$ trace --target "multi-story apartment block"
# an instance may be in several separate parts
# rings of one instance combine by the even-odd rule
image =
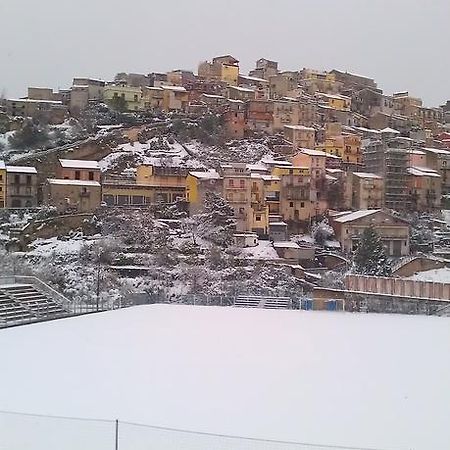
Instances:
[[[351,208],[357,210],[376,209],[384,207],[384,182],[382,177],[373,173],[361,172],[351,172],[347,174],[345,194],[348,199],[351,199]]]
[[[387,144],[380,141],[372,141],[366,145],[363,154],[363,159],[366,170],[371,173],[374,173],[383,177],[385,189],[385,207],[396,210],[406,210],[410,208],[411,199],[408,190],[408,176],[409,158],[410,160],[409,150],[400,148],[390,148]]]
[[[0,208],[4,208],[6,205],[6,201],[7,175],[6,168],[5,164],[3,160],[0,160]]]
[[[298,81],[296,77],[290,72],[280,73],[276,75],[269,78],[270,86],[270,98],[279,99],[285,97],[289,97],[293,95],[296,91],[298,87]]]
[[[7,178],[7,186],[6,190],[7,196],[6,207],[15,208],[19,208],[36,207],[38,203],[38,185],[37,172],[34,167],[16,166],[6,166]]]
[[[411,167],[407,169],[408,175],[409,173],[408,182],[409,191],[411,198],[411,207],[417,211],[428,211],[441,208],[442,181],[441,177],[437,171],[423,167]]]
[[[203,62],[199,65],[198,72],[199,77],[208,80],[212,80],[223,81],[229,85],[236,86],[238,85],[239,69],[239,61],[230,55],[226,55],[213,58],[212,62]]]
[[[284,125],[284,134],[286,139],[291,142],[294,148],[304,148],[315,149],[315,129],[311,127],[306,127],[302,125]]]
[[[186,198],[189,203],[189,210],[191,214],[196,214],[202,209],[207,191],[208,192],[212,192],[221,195],[223,194],[223,178],[216,170],[212,169],[206,171],[190,171],[186,179]]]
[[[323,72],[311,69],[304,68],[304,69],[300,71],[300,85],[310,94],[314,94],[317,92],[321,92],[329,94],[336,93],[338,92],[338,85],[335,74],[328,72]]]
[[[273,110],[274,106],[272,102],[267,100],[266,101],[260,100],[253,100],[247,102],[246,107],[246,122],[247,130],[251,132],[260,132],[273,133]]]
[[[135,87],[127,86],[124,82],[119,84],[112,84],[105,86],[103,94],[105,102],[113,104],[120,99],[123,103],[125,110],[130,111],[138,111],[143,109],[142,92],[142,87]]]
[[[249,73],[250,76],[261,78],[268,80],[273,76],[276,76],[278,72],[278,62],[269,60],[264,58],[260,58],[256,63],[256,68]]]
[[[349,97],[337,94],[329,94],[318,92],[320,93],[316,93],[316,97],[319,101],[321,103],[334,110],[341,111],[351,111],[351,98]]]
[[[252,227],[253,216],[253,212],[251,208],[251,191],[252,185],[251,172],[247,169],[246,164],[240,163],[223,165],[220,168],[220,173],[223,179],[223,195],[225,199],[233,208],[237,231],[250,231]]]
[[[285,125],[300,125],[300,106],[299,102],[294,99],[289,99],[287,98],[282,100],[273,100],[273,132],[283,131]]]
[[[425,151],[426,157],[426,167],[436,171],[441,176],[442,188],[442,194],[450,194],[450,150],[435,148],[425,147],[420,150]]]
[[[344,134],[343,137],[344,149],[344,153],[341,157],[344,162],[354,164],[362,164],[362,153],[361,149],[362,143],[361,139],[358,135],[354,134]]]
[[[272,172],[273,175],[280,178],[280,197],[279,212],[284,221],[302,223],[308,222],[315,213],[314,207],[315,203],[311,199],[311,175],[308,167],[287,167],[283,166],[279,167],[275,166]]]
[[[267,100],[269,97],[269,81],[263,78],[248,76],[240,74],[239,77],[239,86],[245,88],[253,90],[255,93],[255,100]]]
[[[168,112],[169,111],[184,111],[189,103],[189,94],[185,87],[181,86],[167,86],[163,85],[161,87],[163,91],[163,110]]]

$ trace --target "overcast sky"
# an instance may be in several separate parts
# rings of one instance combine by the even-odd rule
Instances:
[[[449,36],[450,0],[221,0],[182,0],[169,2],[161,0],[0,0],[0,90],[10,97],[25,95],[27,85],[68,88],[73,76],[89,76],[110,79],[119,71],[146,73],[181,68],[196,70],[199,62],[221,54],[232,54],[241,61],[241,70],[246,73],[260,56],[278,60],[282,69],[300,69],[304,67],[322,69],[339,68],[374,77],[386,93],[403,90],[422,97],[427,105],[438,105],[450,98],[450,63]]]

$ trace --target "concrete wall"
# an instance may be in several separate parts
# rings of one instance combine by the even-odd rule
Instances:
[[[347,275],[345,279],[345,286],[349,291],[366,292],[372,294],[386,294],[395,296],[417,298],[429,299],[450,300],[450,283],[440,283],[421,281],[410,280],[398,278],[391,278],[355,275]]]

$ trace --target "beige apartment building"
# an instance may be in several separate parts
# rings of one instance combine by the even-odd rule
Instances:
[[[36,207],[38,203],[38,185],[37,172],[34,167],[20,166],[6,166],[7,180],[7,186],[6,190],[7,196],[6,207],[15,208],[23,208]]]
[[[363,233],[366,228],[373,226],[376,232],[379,234],[388,255],[398,257],[409,255],[410,246],[409,223],[381,209],[370,209],[368,210],[362,210],[350,213],[342,213],[332,216],[330,221],[343,250],[348,253],[355,251]]]
[[[305,148],[314,149],[315,145],[315,129],[311,127],[307,127],[300,125],[284,125],[284,135],[287,140],[292,143],[294,148]]]
[[[363,172],[349,172],[346,181],[346,197],[351,200],[351,204],[352,208],[357,210],[378,209],[384,207],[384,182],[383,177],[375,174]]]
[[[48,179],[43,187],[43,200],[45,204],[56,207],[59,213],[74,212],[83,213],[92,212],[100,206],[102,196],[100,183],[97,181],[91,181],[67,179]]]

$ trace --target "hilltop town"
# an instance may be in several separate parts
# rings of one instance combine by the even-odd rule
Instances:
[[[387,95],[373,78],[338,70],[320,71],[309,69],[281,71],[278,62],[260,58],[248,75],[241,73],[237,58],[225,54],[199,64],[197,74],[183,70],[150,74],[118,73],[112,81],[76,76],[71,87],[56,92],[49,88],[29,87],[26,98],[0,100],[0,268],[5,273],[35,274],[79,305],[98,303],[105,307],[152,301],[226,303],[246,295],[281,296],[307,309],[312,298],[320,308],[339,308],[368,309],[367,299],[357,299],[345,305],[345,298],[335,291],[358,291],[412,297],[413,280],[441,282],[449,280],[450,218],[444,210],[450,209],[450,103],[431,108],[405,91]],[[437,311],[448,291],[429,295],[436,301],[397,307],[406,312]],[[385,279],[384,284],[370,285],[370,277],[387,279],[394,276],[405,281],[398,293]],[[382,312],[390,308],[377,297],[371,308]],[[420,272],[435,272],[420,278]]]

